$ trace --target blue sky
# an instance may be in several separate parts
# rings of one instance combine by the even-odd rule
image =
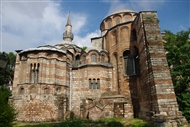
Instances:
[[[0,26],[1,34],[0,38],[1,44],[1,51],[10,52],[15,52],[15,50],[23,50],[29,48],[37,47],[43,45],[54,45],[62,41],[62,35],[65,30],[65,26],[69,10],[71,15],[72,29],[74,34],[74,38],[73,42],[80,46],[91,46],[91,38],[100,36],[99,26],[102,20],[111,13],[112,13],[118,10],[128,9],[132,10],[136,12],[143,11],[157,11],[158,17],[160,21],[160,26],[161,30],[170,30],[174,33],[183,30],[187,30],[190,25],[190,4],[189,0],[123,0],[21,0],[0,0],[1,8],[0,12],[1,16],[1,28]]]

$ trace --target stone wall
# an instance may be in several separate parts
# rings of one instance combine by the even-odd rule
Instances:
[[[69,71],[68,66],[65,60],[63,55],[55,52],[47,52],[41,51],[39,52],[30,52],[17,55],[17,57],[15,69],[15,73],[13,87],[13,92],[12,90],[13,95],[11,101],[14,105],[18,113],[17,118],[18,121],[32,122],[51,121],[55,121],[63,119],[66,117],[68,111],[69,95],[69,89],[70,81],[69,83],[70,76],[67,71]]]
[[[55,121],[63,119],[68,116],[69,112],[73,112],[77,116],[82,118],[95,120],[101,118],[123,117],[128,118],[138,117],[148,121],[156,126],[160,126],[175,127],[179,125],[186,125],[187,123],[179,110],[170,74],[168,67],[164,48],[162,42],[162,37],[160,33],[159,22],[156,12],[140,12],[138,15],[132,11],[133,17],[131,20],[136,17],[134,21],[124,21],[120,24],[116,24],[108,30],[101,26],[102,32],[105,32],[102,37],[92,39],[93,46],[85,51],[73,44],[68,44],[64,43],[56,46],[49,46],[39,47],[34,50],[18,51],[16,62],[13,87],[13,92],[12,101],[18,112],[17,121],[39,122],[44,121]],[[131,75],[127,73],[128,67],[132,68],[134,73]],[[103,25],[108,25],[106,19]],[[140,65],[140,75],[137,71]],[[128,61],[129,61],[134,64],[129,65]],[[125,17],[121,11],[120,15]],[[141,60],[139,64],[136,60]],[[112,21],[115,22],[115,17]],[[114,17],[114,13],[111,17]]]
[[[17,117],[17,121],[33,122],[50,121],[55,121],[60,120],[66,117],[66,115],[68,108],[68,99],[67,95],[63,94],[65,90],[65,88],[60,86],[58,87],[54,85],[38,84],[32,85],[34,84],[23,84],[18,86],[22,87],[22,89],[18,90],[18,93],[13,96],[12,101],[18,113]],[[45,90],[44,92],[44,88],[48,88],[48,90]]]
[[[133,27],[135,29],[137,38],[133,43],[133,45],[137,46],[139,50],[140,57],[141,75],[138,79],[139,79],[139,83],[135,84],[138,86],[131,88],[138,91],[137,99],[138,97],[140,107],[138,108],[139,112],[136,112],[140,118],[142,118],[154,123],[155,126],[173,126],[186,125],[187,123],[184,117],[182,116],[180,111],[179,111],[173,86],[166,58],[165,52],[162,41],[162,37],[160,33],[159,23],[156,12],[141,12],[134,22]],[[132,76],[131,79],[135,79]],[[132,100],[136,100],[133,97]]]

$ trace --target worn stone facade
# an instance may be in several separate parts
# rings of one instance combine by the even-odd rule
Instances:
[[[162,41],[162,37],[160,33],[159,22],[156,12],[152,11],[136,13],[130,10],[121,10],[108,16],[101,22],[100,27],[102,35],[91,39],[92,46],[84,50],[76,45],[72,42],[73,38],[71,21],[69,14],[65,32],[63,35],[63,41],[53,46],[47,45],[29,49],[17,51],[17,55],[14,79],[12,101],[18,112],[17,121],[37,122],[42,121],[57,121],[66,118],[72,112],[77,116],[86,119],[92,119],[94,120],[102,118],[120,117],[129,118],[137,117],[148,121],[155,126],[161,126],[174,127],[180,125],[187,125],[186,121],[179,110],[172,82]]]

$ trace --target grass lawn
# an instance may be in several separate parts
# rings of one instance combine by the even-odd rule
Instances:
[[[103,119],[95,121],[89,120],[76,119],[72,120],[66,120],[59,123],[50,123],[46,122],[42,123],[31,123],[15,122],[13,126],[14,127],[127,127],[125,126],[129,127],[133,125],[140,125],[141,127],[150,127],[150,125],[146,122],[142,120],[138,119],[131,119],[115,118],[110,118],[106,119]],[[146,126],[144,126],[144,125],[148,125]],[[134,126],[137,127],[139,126]]]
[[[95,121],[89,120],[76,119],[72,120],[66,120],[62,122],[58,123],[42,122],[44,123],[31,123],[15,122],[13,126],[14,127],[133,127],[151,127],[148,123],[142,120],[138,119],[131,119],[115,118],[111,118],[107,119],[103,119]],[[190,124],[187,126],[190,127]]]
[[[15,122],[13,125],[13,127],[60,127],[60,124],[58,123],[50,123],[46,122],[42,123],[29,123],[19,122]]]

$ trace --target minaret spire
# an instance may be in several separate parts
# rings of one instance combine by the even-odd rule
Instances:
[[[70,10],[69,12],[67,22],[66,27],[68,25],[72,26],[71,23],[70,14]]]
[[[65,25],[66,30],[63,34],[63,40],[68,43],[72,43],[72,41],[74,37],[72,32],[72,28],[70,16],[70,10],[69,12],[67,22],[66,27]]]

